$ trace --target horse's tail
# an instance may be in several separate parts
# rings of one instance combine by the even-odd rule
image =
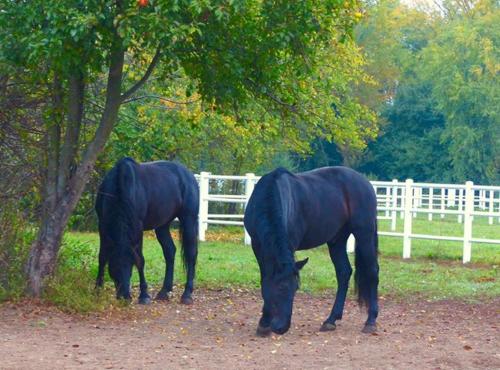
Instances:
[[[185,270],[188,268],[191,263],[195,266],[197,261],[198,249],[197,238],[198,240],[198,221],[197,217],[192,217],[179,224],[179,234],[181,242],[182,249],[181,250],[183,266]]]
[[[117,191],[119,212],[125,227],[126,227],[126,234],[129,240],[133,243],[139,242],[140,234],[142,230],[135,205],[135,201],[137,188],[137,175],[135,169],[136,162],[131,158],[125,157],[116,164],[117,174],[117,182],[116,187]]]
[[[373,285],[378,286],[378,264],[377,260],[378,252],[378,243],[377,222],[375,219],[375,225],[374,234],[371,239],[373,243],[364,243],[361,245],[356,240],[355,253],[355,288],[358,294],[358,304],[361,306],[365,305],[369,307],[370,295],[377,289],[373,290]]]
[[[199,187],[193,175],[190,174],[188,181],[191,183],[191,187],[186,181],[184,213],[182,217],[182,221],[179,224],[179,235],[181,240],[182,250],[182,259],[184,268],[187,269],[190,263],[192,263],[194,267],[196,265],[198,252],[198,236],[199,214]]]

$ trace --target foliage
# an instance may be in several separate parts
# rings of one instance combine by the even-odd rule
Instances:
[[[90,272],[97,259],[97,252],[92,246],[78,240],[72,239],[63,243],[59,259],[57,269],[54,274],[49,280],[42,298],[70,312],[88,312],[93,311],[108,310],[116,306],[121,306],[123,302],[117,302],[114,298],[114,289],[109,286],[101,291],[95,290],[95,274]]]
[[[2,231],[0,234],[0,301],[17,298],[23,294],[25,286],[25,279],[24,266],[28,252],[30,243],[34,237],[34,233],[29,231],[28,224],[24,221],[22,213],[17,209],[15,204],[4,202],[0,210],[0,227]]]
[[[383,1],[374,5],[369,17],[357,28],[357,38],[364,47],[369,63],[367,68],[375,77],[379,76],[381,98],[377,109],[384,121],[379,138],[370,144],[364,156],[357,165],[360,170],[381,179],[400,178],[412,178],[419,181],[452,182],[463,182],[470,179],[478,183],[497,183],[500,179],[500,134],[499,113],[500,85],[498,81],[500,60],[499,48],[500,36],[499,20],[500,10],[493,1],[463,2],[456,12],[444,11],[440,14],[410,9],[393,1]],[[367,96],[372,99],[376,94],[369,90]],[[448,1],[445,5],[449,11],[451,5]],[[370,105],[377,107],[377,100]]]
[[[411,72],[411,68],[418,63],[417,53],[427,46],[428,41],[434,37],[436,19],[428,14],[403,5],[397,0],[385,0],[375,2],[367,7],[366,16],[355,29],[355,38],[365,54],[368,62],[366,66],[367,73],[374,78],[375,83],[362,85],[358,91],[361,101],[374,109],[382,110],[386,104],[392,102],[398,92],[398,88]]]
[[[310,149],[310,143],[313,138],[320,137],[358,150],[364,147],[367,140],[373,138],[377,132],[373,114],[356,100],[352,93],[352,85],[362,83],[367,77],[362,70],[364,61],[355,45],[347,40],[343,43],[332,42],[327,51],[318,53],[317,60],[311,59],[310,64],[317,67],[307,75],[284,77],[283,84],[290,85],[289,90],[298,93],[292,107],[273,94],[269,98],[274,106],[256,96],[246,106],[234,105],[223,112],[215,105],[205,102],[199,94],[190,92],[189,78],[179,72],[167,82],[154,82],[149,85],[143,98],[131,102],[125,107],[122,119],[113,135],[108,155],[112,157],[111,163],[124,155],[131,155],[140,160],[163,159],[176,159],[187,165],[195,171],[205,170],[222,173],[240,173],[253,171],[260,166],[265,166],[273,158],[287,152],[306,154]]]
[[[441,114],[433,109],[433,101],[429,87],[424,85],[419,81],[413,85],[407,84],[403,85],[399,88],[393,104],[385,109],[383,117],[387,119],[387,123],[380,138],[369,144],[363,163],[358,166],[365,173],[373,174],[382,179],[401,179],[411,178],[417,181],[432,181],[437,182],[452,181],[443,170],[449,166],[447,155],[443,150],[441,139],[444,128],[444,120]],[[428,160],[434,158],[433,162]]]
[[[444,26],[439,36],[431,42],[422,55],[422,73],[428,81],[433,81],[432,93],[438,108],[446,118],[446,126],[441,138],[443,144],[447,147],[451,165],[452,181],[462,181],[470,179],[487,183],[497,183],[500,179],[500,107],[498,103],[500,99],[500,8],[496,7],[484,13],[457,19]]]

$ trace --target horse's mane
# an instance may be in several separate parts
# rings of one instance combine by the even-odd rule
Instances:
[[[287,210],[283,201],[278,181],[283,174],[292,174],[284,168],[278,168],[269,174],[263,177],[261,181],[262,197],[261,203],[264,207],[259,207],[257,217],[259,224],[258,231],[259,229],[261,243],[263,248],[263,252],[266,256],[264,263],[270,263],[270,271],[273,271],[272,267],[276,264],[289,265],[293,268],[294,262],[293,253],[289,248],[285,223],[287,215]]]
[[[141,229],[135,205],[136,177],[137,175],[134,167],[138,164],[131,158],[126,157],[117,162],[115,166],[109,173],[99,191],[102,202],[106,202],[106,219],[103,225],[110,234],[112,239],[117,239],[126,238],[127,243],[115,241],[113,251],[119,255],[134,251],[123,250],[128,246],[133,246],[139,242]]]

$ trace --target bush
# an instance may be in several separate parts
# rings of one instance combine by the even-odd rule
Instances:
[[[107,309],[114,305],[121,305],[114,299],[115,293],[110,291],[112,286],[103,287],[103,291],[95,290],[95,261],[97,258],[97,251],[90,243],[76,240],[65,240],[59,255],[56,271],[49,281],[44,293],[44,299],[66,311],[82,313]]]
[[[23,294],[26,282],[26,278],[24,269],[28,256],[31,243],[35,235],[34,232],[24,220],[22,213],[16,209],[15,205],[4,204],[0,211],[0,227],[1,231],[0,236],[0,301],[18,298]]]

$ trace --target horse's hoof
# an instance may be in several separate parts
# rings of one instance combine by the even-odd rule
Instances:
[[[362,333],[369,334],[375,333],[377,329],[375,324],[365,324],[364,328],[362,329]]]
[[[324,322],[320,328],[320,332],[334,331],[336,328],[336,324],[334,323]]]
[[[117,296],[116,299],[120,302],[125,303],[123,304],[128,304],[132,303],[132,298],[129,296],[125,297],[121,296]]]
[[[193,303],[193,299],[190,297],[181,297],[181,303],[187,305],[192,305]]]
[[[271,327],[265,327],[258,325],[256,332],[256,335],[261,337],[265,337],[269,336],[272,332]]]
[[[166,301],[170,299],[170,295],[169,292],[161,292],[161,291],[156,295],[155,300]]]
[[[142,297],[138,299],[138,303],[143,305],[147,305],[151,304],[151,298],[149,297]]]

